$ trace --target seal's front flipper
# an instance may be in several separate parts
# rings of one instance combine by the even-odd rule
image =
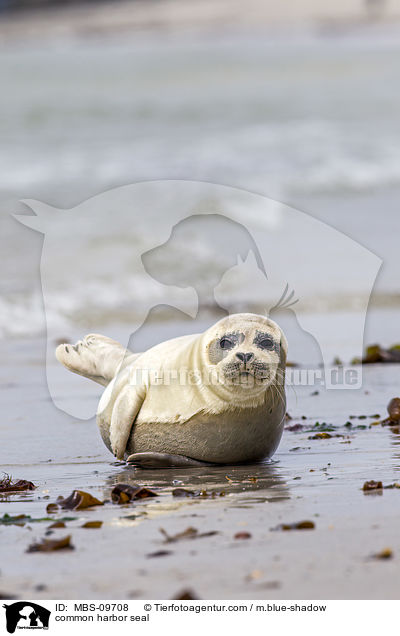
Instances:
[[[126,461],[129,463],[142,468],[153,468],[176,467],[183,467],[181,468],[193,467],[214,466],[215,464],[200,461],[184,456],[153,452],[142,452],[138,453],[135,453],[129,456]]]
[[[136,417],[143,403],[145,396],[145,387],[141,385],[136,386],[128,384],[122,390],[116,400],[112,409],[110,428],[110,440],[111,450],[118,459],[123,459],[130,434]]]

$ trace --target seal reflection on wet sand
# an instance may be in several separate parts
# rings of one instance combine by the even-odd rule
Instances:
[[[285,336],[277,324],[265,316],[245,313],[232,315],[222,319],[202,334],[196,334],[168,340],[142,353],[129,353],[117,342],[100,335],[89,335],[75,345],[60,345],[56,352],[57,359],[70,370],[106,386],[98,407],[97,420],[104,443],[116,456],[142,466],[194,466],[206,463],[227,464],[258,461],[271,456],[275,451],[281,438],[286,407],[284,384],[287,344]]]

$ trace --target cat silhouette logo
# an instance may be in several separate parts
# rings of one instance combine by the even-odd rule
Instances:
[[[16,629],[48,629],[49,621],[51,612],[47,609],[35,603],[26,601],[20,601],[9,605],[5,604],[3,606],[6,612],[6,626],[7,630],[10,634],[14,633]]]

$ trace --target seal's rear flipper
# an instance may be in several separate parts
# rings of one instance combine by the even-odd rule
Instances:
[[[105,386],[112,380],[119,366],[124,359],[126,354],[131,356],[121,344],[105,336],[94,334],[89,334],[82,340],[77,342],[76,345],[64,344],[59,345],[56,350],[56,357],[63,365],[71,371],[88,378]]]
[[[143,452],[139,453],[135,453],[129,456],[126,461],[129,463],[142,468],[153,468],[176,467],[181,467],[183,468],[192,467],[215,466],[216,464],[209,463],[193,459],[185,456],[168,454],[153,452]]]

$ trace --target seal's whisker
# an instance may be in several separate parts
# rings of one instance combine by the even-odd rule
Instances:
[[[285,400],[284,399],[284,396],[282,391],[278,384],[277,383],[273,383],[275,384],[273,385],[275,389],[277,394],[281,401]]]
[[[298,398],[294,385],[290,383],[288,386],[290,387],[288,388],[291,388],[295,396],[295,400],[296,406],[298,402]]]

